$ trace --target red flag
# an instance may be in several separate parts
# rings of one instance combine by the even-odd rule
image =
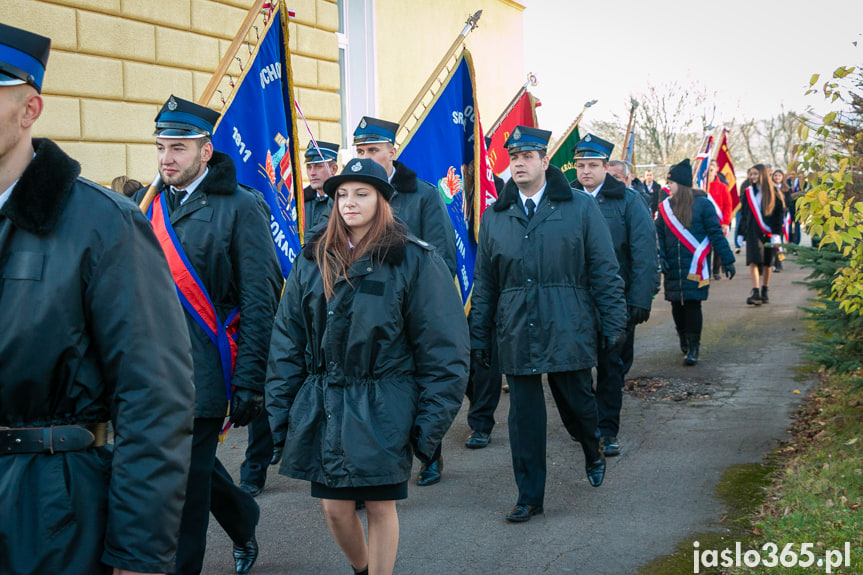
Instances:
[[[497,200],[497,193],[494,181],[494,172],[490,154],[486,146],[483,129],[481,123],[478,113],[477,114],[477,137],[479,152],[479,161],[475,163],[477,170],[477,175],[479,183],[478,187],[479,193],[474,194],[474,221],[472,222],[475,239],[478,240],[479,226],[482,215],[486,209]]]
[[[525,91],[509,111],[491,135],[491,145],[488,151],[491,161],[494,173],[498,175],[509,172],[509,157],[504,145],[509,136],[516,126],[521,125],[531,127],[537,127],[535,108],[537,104],[533,95]]]
[[[733,164],[728,146],[728,140],[727,136],[729,131],[726,127],[721,135],[719,147],[716,156],[719,172],[725,176],[731,197],[732,214],[739,209],[740,200]]]

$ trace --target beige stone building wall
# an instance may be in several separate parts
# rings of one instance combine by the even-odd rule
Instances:
[[[121,173],[148,183],[157,171],[153,134],[155,114],[170,94],[195,101],[200,97],[242,23],[254,0],[2,0],[2,22],[49,36],[53,44],[43,89],[46,106],[42,117],[36,124],[35,135],[51,138],[81,163],[84,176],[105,185]],[[296,95],[317,137],[337,141],[341,138],[339,53],[335,34],[340,23],[336,0],[291,0],[289,7],[297,13],[288,28]],[[253,29],[248,36],[249,45],[240,48],[239,57],[246,60],[258,37]],[[234,61],[229,71],[236,80],[240,75],[239,62]],[[219,85],[226,99],[229,95],[229,78]],[[219,110],[222,102],[218,93],[209,104]],[[260,17],[257,23],[260,31],[263,25]],[[302,144],[309,139],[301,133]]]
[[[478,106],[484,128],[489,128],[525,81],[523,38],[523,5],[512,0],[441,0],[427,1],[377,0],[375,4],[376,20],[378,76],[378,108],[381,117],[398,121],[463,28],[468,17],[477,10],[483,10],[478,27],[469,34],[464,43],[472,54],[476,77]]]

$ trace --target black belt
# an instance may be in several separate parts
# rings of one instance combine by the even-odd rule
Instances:
[[[103,446],[107,441],[107,423],[97,423],[84,425],[61,425],[42,427],[14,428],[6,428],[0,427],[0,455],[35,453],[53,454],[59,452],[79,451],[91,447]]]

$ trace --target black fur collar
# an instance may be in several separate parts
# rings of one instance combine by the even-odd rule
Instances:
[[[417,174],[401,162],[393,161],[394,172],[391,184],[399,194],[408,193],[416,193],[417,189]]]
[[[598,195],[613,199],[621,199],[625,197],[625,193],[626,187],[624,183],[618,180],[609,174],[606,174],[604,182],[601,188]],[[584,190],[582,184],[577,180],[571,183],[573,188],[582,191]]]
[[[572,192],[569,183],[559,168],[550,164],[545,173],[547,184],[545,195],[552,201],[572,201]],[[519,194],[518,188],[511,178],[505,185],[498,199],[492,206],[495,211],[503,211],[518,202]]]
[[[207,164],[209,169],[207,175],[201,183],[200,187],[201,191],[211,194],[224,195],[234,194],[237,188],[236,169],[233,160],[227,155],[221,152],[214,151],[213,156]]]
[[[406,229],[403,225],[397,225],[396,231],[388,236],[383,238],[379,245],[372,247],[370,251],[374,252],[376,251],[383,254],[382,260],[387,263],[394,266],[400,265],[404,261],[406,252],[406,246],[408,241]],[[315,233],[313,237],[307,241],[302,250],[302,255],[307,259],[311,261],[316,261],[317,245],[322,239],[327,228],[323,227]]]
[[[22,175],[2,211],[16,226],[28,232],[38,235],[47,235],[54,227],[67,204],[74,185],[81,169],[80,164],[65,153],[52,141],[45,139],[32,139],[32,145],[36,154]]]

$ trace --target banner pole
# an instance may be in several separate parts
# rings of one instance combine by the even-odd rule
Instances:
[[[530,86],[536,86],[538,82],[535,75],[533,73],[529,73],[526,81],[496,120],[485,134],[486,136],[491,137],[503,122],[507,116]]]
[[[478,26],[478,22],[482,13],[481,9],[467,19],[465,26],[458,36],[452,44],[444,57],[437,66],[398,122],[401,129],[410,117],[418,106],[449,61],[453,56],[464,39],[470,32]]]
[[[243,43],[245,37],[251,29],[255,20],[261,11],[265,0],[255,0],[228,49],[197,102],[201,106],[207,106]],[[155,197],[161,184],[161,177],[157,174],[148,188],[139,205],[142,212],[146,213]]]
[[[622,153],[620,159],[625,161],[627,156],[629,140],[633,134],[635,110],[636,110],[639,104],[634,98],[631,98],[631,107],[629,119],[628,121],[626,134],[624,139]]]
[[[584,115],[587,109],[597,103],[599,101],[595,99],[585,103],[580,113],[567,129],[562,137],[558,139],[553,147],[548,154],[549,157],[553,157],[563,143],[578,126]]]

